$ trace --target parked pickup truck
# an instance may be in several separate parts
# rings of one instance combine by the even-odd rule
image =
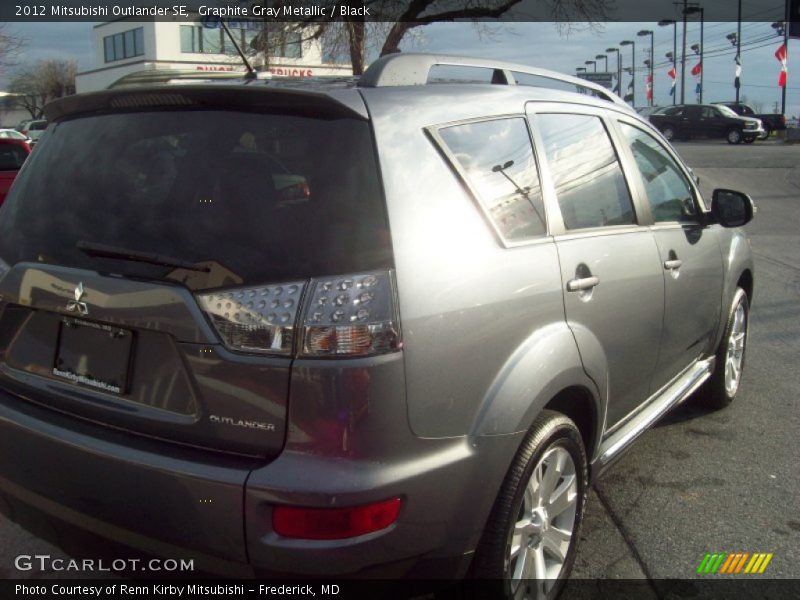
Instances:
[[[679,139],[686,140],[697,137],[718,138],[726,139],[730,144],[751,143],[763,135],[764,131],[761,123],[758,119],[740,116],[724,105],[693,105],[678,105],[653,113],[649,117],[650,122],[669,140]]]
[[[786,118],[784,114],[777,113],[763,114],[758,114],[747,104],[731,102],[720,102],[715,104],[728,107],[736,113],[741,116],[758,119],[762,121],[764,133],[759,139],[767,139],[772,132],[786,129]]]

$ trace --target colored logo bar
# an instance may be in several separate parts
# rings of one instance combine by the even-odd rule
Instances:
[[[739,553],[706,553],[697,569],[697,574],[763,574],[774,555],[773,553],[752,553],[741,552]]]

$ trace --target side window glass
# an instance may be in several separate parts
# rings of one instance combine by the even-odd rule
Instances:
[[[570,230],[596,227],[631,224],[635,223],[635,215],[630,194],[619,161],[607,132],[600,118],[595,116],[571,114],[538,114],[535,118],[535,124],[542,137],[565,227]]]
[[[534,157],[532,144],[525,119],[521,118],[508,118],[447,127],[439,130],[439,135],[456,158],[463,170],[483,207],[505,240],[510,241],[522,241],[546,234],[546,223],[537,166]]]
[[[694,203],[692,189],[681,169],[654,137],[635,127],[624,123],[619,123],[628,142],[642,177],[655,222],[696,221],[697,211]]]

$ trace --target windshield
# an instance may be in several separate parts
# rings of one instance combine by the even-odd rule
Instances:
[[[719,105],[715,108],[725,116],[730,117],[739,117],[739,115],[731,109],[729,107],[721,105]]]
[[[37,148],[0,211],[0,254],[6,262],[39,261],[94,270],[179,281],[194,290],[356,272],[390,267],[391,256],[386,215],[368,122],[344,118],[321,119],[292,115],[271,115],[212,110],[178,111],[173,110],[85,117],[51,125],[47,138]],[[210,268],[195,271],[88,255],[75,247],[80,241],[173,257]]]

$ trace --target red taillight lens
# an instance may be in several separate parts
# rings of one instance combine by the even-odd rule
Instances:
[[[340,539],[356,537],[384,529],[396,521],[401,507],[400,497],[368,505],[342,508],[319,508],[284,506],[278,506],[274,508],[272,522],[274,531],[283,537],[322,540]]]

